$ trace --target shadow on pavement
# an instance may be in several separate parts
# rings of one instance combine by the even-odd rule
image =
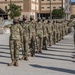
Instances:
[[[47,47],[49,48],[58,49],[69,50],[74,50],[69,48],[65,48],[63,47],[64,48],[55,47]]]
[[[9,58],[10,58],[12,57],[1,55],[0,56],[0,57]]]
[[[62,46],[71,47],[75,47],[73,45],[63,44],[55,44],[58,46]]]
[[[9,45],[0,45],[1,46],[9,47]]]
[[[69,51],[66,51],[60,50],[48,49],[49,50],[45,50],[48,51],[59,52],[71,53],[73,52]]]
[[[40,56],[36,55],[36,57],[41,58],[49,59],[56,60],[67,61],[74,62],[74,60],[65,59],[61,58],[63,59],[59,58],[49,57],[45,56],[47,57],[43,56]]]
[[[0,54],[11,54],[8,52],[4,52],[0,51]]]
[[[10,50],[9,49],[9,48],[0,47],[0,49]]]
[[[0,64],[7,64],[5,65],[9,64],[5,62],[0,62]]]
[[[66,69],[62,68],[53,67],[43,66],[34,64],[30,64],[30,66],[37,68],[46,69],[57,71],[62,72],[73,74],[75,74],[75,70]]]
[[[60,55],[52,54],[48,53],[50,54],[46,53],[42,53],[41,55],[45,55],[56,56],[63,57],[67,57],[71,58],[71,56]]]

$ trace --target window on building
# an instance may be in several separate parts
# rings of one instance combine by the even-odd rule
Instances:
[[[6,1],[8,0],[4,0]]]
[[[40,7],[43,9],[44,9],[44,7]]]
[[[51,7],[46,7],[49,8]]]
[[[63,7],[58,7],[61,8]]]
[[[55,1],[57,0],[52,0]]]
[[[7,6],[5,6],[5,10],[7,10]]]
[[[54,10],[56,7],[53,7]]]

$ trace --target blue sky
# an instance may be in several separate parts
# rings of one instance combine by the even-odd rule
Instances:
[[[75,0],[70,0],[73,2],[75,2]]]

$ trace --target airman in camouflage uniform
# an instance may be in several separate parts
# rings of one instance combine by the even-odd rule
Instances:
[[[30,46],[30,50],[32,58],[34,55],[35,57],[35,49],[36,37],[36,24],[34,20],[33,19],[29,26],[29,34]]]
[[[15,23],[12,25],[5,26],[4,28],[10,28],[10,34],[11,32],[9,42],[10,50],[11,58],[12,62],[9,64],[7,65],[12,66],[14,65],[17,66],[20,64],[18,64],[19,56],[19,52],[20,46],[22,43],[22,37],[21,39],[22,33],[22,26],[21,28],[20,23],[19,25],[17,20],[12,21]]]
[[[48,36],[48,21],[46,19],[43,24],[43,49],[46,50],[47,50],[47,46]]]
[[[29,42],[29,24],[27,20],[23,23],[25,24],[21,27],[23,27],[23,38],[22,51],[23,57],[19,59],[22,60],[28,60],[28,54]]]
[[[56,33],[57,31],[56,36],[56,42],[58,42],[60,37],[60,32],[59,23],[57,21],[56,26]]]
[[[53,42],[52,40],[53,32],[53,26],[52,21],[48,21],[48,45],[51,46]]]
[[[36,25],[36,35],[37,47],[37,52],[40,52],[41,54],[42,50],[43,40],[43,26],[41,18],[39,21],[38,19],[38,23]]]
[[[53,44],[57,43],[56,42],[56,21],[54,21],[53,26]]]

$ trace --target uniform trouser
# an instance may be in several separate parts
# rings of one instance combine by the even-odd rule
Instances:
[[[52,33],[49,33],[48,36],[48,43],[52,44],[53,40],[52,42]]]
[[[32,36],[30,39],[30,49],[31,55],[35,55],[35,44],[36,40],[35,42],[35,36]]]
[[[74,47],[75,45],[75,34],[73,38],[74,38]]]
[[[53,32],[53,42],[55,45],[56,41],[56,34],[57,33]]]
[[[47,49],[47,37],[43,37],[43,48],[46,49]]]
[[[70,26],[68,32],[69,34],[72,30]]]
[[[62,40],[64,36],[63,31],[62,30]]]
[[[38,51],[42,51],[43,39],[42,37],[38,36],[37,41],[36,39],[37,43],[37,49]]]
[[[59,31],[57,34],[57,42],[60,41],[60,40],[61,35]]]
[[[56,37],[56,42],[58,42],[58,39],[59,37],[57,32]]]
[[[73,55],[75,58],[75,34],[73,38],[74,38],[74,50]]]
[[[19,58],[19,53],[20,45],[20,41],[18,40],[10,40],[10,48],[11,60],[18,60]]]
[[[68,33],[68,28],[66,28],[66,36]]]
[[[24,57],[28,57],[28,50],[29,42],[29,38],[27,36],[23,38],[23,42],[22,49],[22,53]]]
[[[60,35],[60,40],[64,39],[63,38],[63,34],[61,30]]]
[[[65,35],[65,30],[63,30],[63,38]]]

